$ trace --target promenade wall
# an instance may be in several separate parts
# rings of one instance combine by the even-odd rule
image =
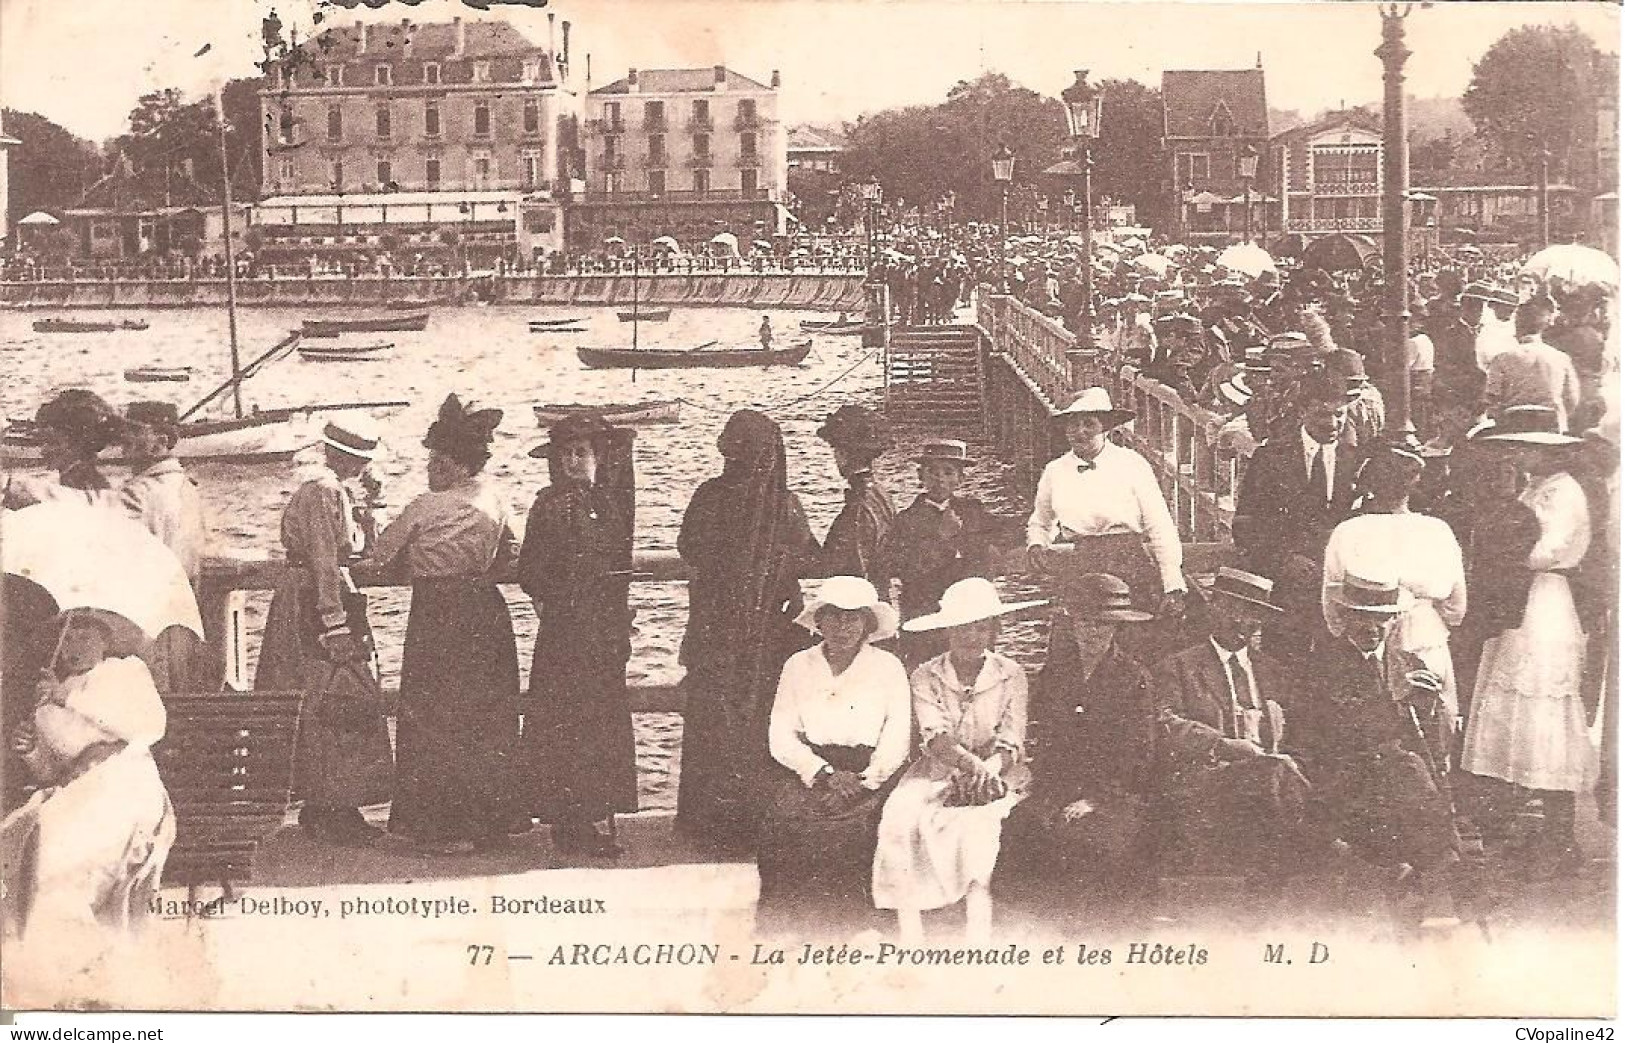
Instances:
[[[238,282],[238,303],[243,306],[376,306],[388,301],[454,306],[484,299],[494,304],[599,306],[630,305],[634,299],[647,304],[699,307],[727,307],[862,312],[866,303],[862,274],[774,273],[718,273],[714,274],[663,274],[633,278],[627,274],[511,275],[469,278],[459,276],[243,279]],[[0,282],[0,307],[62,309],[224,307],[228,299],[225,279],[180,279],[176,280],[56,280]]]

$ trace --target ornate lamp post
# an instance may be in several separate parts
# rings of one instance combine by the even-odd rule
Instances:
[[[1258,149],[1250,143],[1240,154],[1238,165],[1244,188],[1244,241],[1250,243],[1252,239],[1252,185],[1257,173],[1259,158]]]
[[[1092,165],[1091,144],[1100,136],[1103,95],[1099,90],[1087,83],[1088,70],[1076,70],[1074,83],[1062,92],[1068,127],[1068,133],[1073,142],[1082,182],[1082,215],[1084,244],[1082,330],[1085,345],[1091,345],[1093,332],[1094,304],[1092,237],[1093,232],[1091,171]]]
[[[1404,43],[1404,21],[1412,9],[1413,3],[1388,3],[1381,6],[1382,43],[1373,53],[1382,61],[1384,73],[1383,262],[1384,270],[1384,316],[1388,331],[1383,356],[1387,378],[1384,396],[1387,407],[1387,437],[1391,440],[1415,440],[1415,430],[1411,417],[1410,380],[1406,355],[1410,315],[1408,309],[1409,231],[1409,156],[1404,85],[1404,64],[1411,53]]]
[[[868,265],[871,277],[875,264],[875,240],[874,225],[876,209],[882,193],[882,188],[877,179],[872,177],[869,181],[862,183],[859,187],[860,195],[864,201],[865,217],[865,225],[867,237]]]
[[[1000,187],[1001,197],[1000,226],[1000,294],[1009,293],[1007,263],[1008,203],[1009,186],[1014,173],[1015,155],[1007,145],[1002,144],[992,157],[992,169],[993,177]]]

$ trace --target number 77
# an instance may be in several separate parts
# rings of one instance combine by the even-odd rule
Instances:
[[[467,949],[471,966],[490,965],[494,954],[494,945],[468,945]]]

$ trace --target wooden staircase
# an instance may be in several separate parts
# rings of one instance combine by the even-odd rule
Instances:
[[[893,329],[885,363],[885,411],[889,420],[898,427],[922,430],[937,435],[976,441],[987,437],[981,332],[973,325],[914,326]]]

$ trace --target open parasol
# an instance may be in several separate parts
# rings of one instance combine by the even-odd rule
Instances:
[[[1244,243],[1227,247],[1216,259],[1216,264],[1229,270],[1255,278],[1267,271],[1273,272],[1277,270],[1273,257],[1259,246],[1249,243]]]
[[[1369,237],[1344,233],[1335,233],[1308,243],[1300,257],[1306,266],[1318,267],[1329,271],[1362,269],[1381,252]]]
[[[1166,257],[1159,254],[1147,253],[1134,258],[1133,264],[1143,269],[1151,272],[1159,276],[1164,276],[1173,265],[1173,261]]]
[[[1617,262],[1607,254],[1594,248],[1576,244],[1559,244],[1544,248],[1533,255],[1522,266],[1522,274],[1542,279],[1561,292],[1570,292],[1585,288],[1600,288],[1611,292],[1619,289],[1620,275]]]

